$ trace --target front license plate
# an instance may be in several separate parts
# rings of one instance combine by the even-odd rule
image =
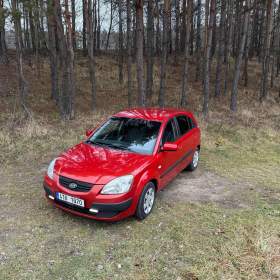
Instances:
[[[81,207],[84,207],[84,200],[74,197],[61,193],[57,192],[56,194],[56,198],[61,201],[67,202],[67,203]]]

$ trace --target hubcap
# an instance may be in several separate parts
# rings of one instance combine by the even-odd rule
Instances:
[[[197,167],[199,159],[199,151],[195,151],[193,158],[193,166],[196,167]]]
[[[152,208],[154,203],[155,193],[153,188],[149,188],[145,195],[144,200],[144,210],[145,214],[149,214]]]

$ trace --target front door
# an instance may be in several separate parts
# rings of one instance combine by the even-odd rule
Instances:
[[[160,151],[158,155],[158,166],[160,177],[160,188],[164,187],[167,183],[171,181],[177,174],[177,163],[179,159],[180,155],[180,151],[178,150],[176,151]],[[167,124],[164,131],[161,141],[161,148],[166,142],[172,143],[176,143],[177,136],[177,132],[174,120],[172,118]]]

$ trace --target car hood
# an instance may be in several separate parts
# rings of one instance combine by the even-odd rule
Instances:
[[[85,143],[80,143],[63,153],[57,160],[55,166],[55,173],[66,177],[95,184],[105,184],[117,177],[132,174],[134,176],[146,167],[150,162],[153,156],[147,155],[143,155],[121,150],[107,148]]]

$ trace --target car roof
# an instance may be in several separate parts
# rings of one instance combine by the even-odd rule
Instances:
[[[131,108],[133,109],[128,109],[120,112],[114,115],[116,117],[137,118],[143,119],[147,120],[160,121],[160,122],[165,121],[179,114],[183,114],[191,116],[193,115],[189,112],[185,110],[174,108]]]

